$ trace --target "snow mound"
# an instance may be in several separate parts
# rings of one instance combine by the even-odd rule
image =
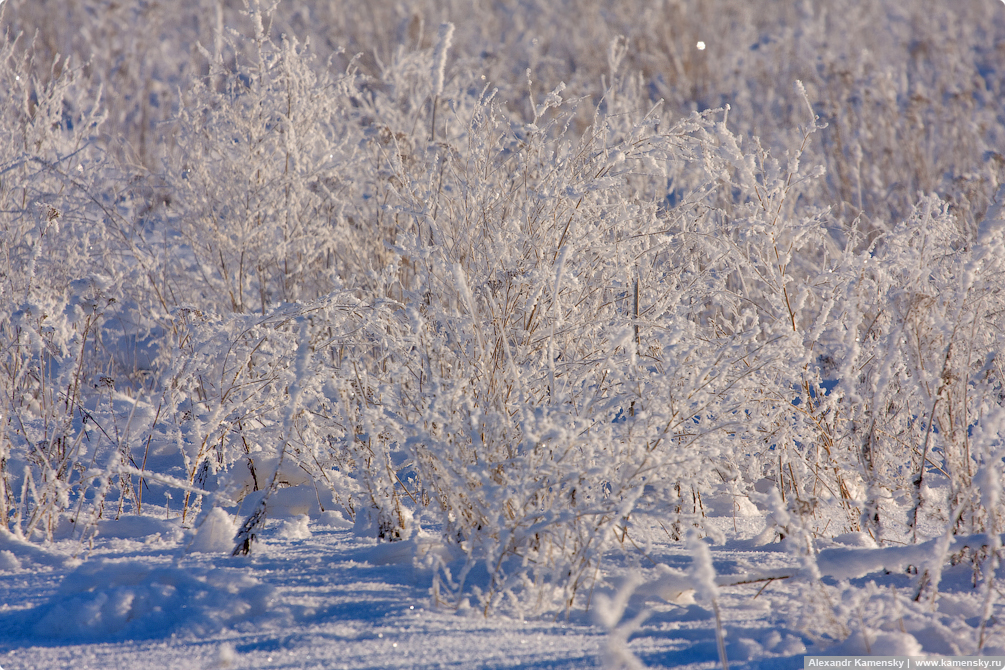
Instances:
[[[238,666],[238,655],[233,645],[229,643],[225,643],[220,646],[216,662],[213,667],[220,668],[230,668]]]
[[[209,553],[230,552],[234,547],[235,542],[234,538],[237,532],[237,524],[227,512],[215,506],[201,522],[194,538],[186,551]]]
[[[413,521],[413,513],[405,507],[398,508],[398,519],[386,517],[376,508],[363,506],[356,513],[353,528],[354,535],[363,538],[374,538],[391,542],[408,540],[417,526]]]
[[[105,538],[132,539],[136,540],[158,535],[166,541],[179,541],[183,536],[183,532],[180,526],[180,519],[166,520],[148,516],[130,515],[123,515],[118,518],[97,521],[98,535]]]
[[[108,539],[142,540],[147,541],[157,538],[169,543],[180,541],[184,535],[180,517],[170,520],[134,514],[124,514],[116,518],[90,519],[84,517],[78,518],[68,513],[62,513],[52,529],[52,539],[61,540],[97,537]],[[44,536],[37,528],[33,534],[33,539],[40,539]]]
[[[267,500],[268,518],[293,518],[304,515],[314,518],[320,517],[324,510],[334,508],[335,504],[329,491],[310,485],[303,484],[276,489]],[[247,514],[251,510],[255,510],[268,491],[260,490],[248,494],[243,500],[240,507],[242,513]]]
[[[694,594],[696,593],[692,578],[686,572],[672,568],[664,564],[659,564],[657,568],[659,577],[651,584],[647,588],[667,602],[683,606],[695,604]]]
[[[205,635],[228,626],[265,614],[272,599],[274,589],[236,570],[160,567],[138,562],[116,562],[100,560],[86,563],[67,575],[56,594],[47,604],[40,607],[40,614],[31,631],[39,637],[91,641],[110,638],[138,639],[160,637],[183,630]]]
[[[722,491],[703,496],[703,504],[707,515],[715,517],[751,517],[760,515],[760,511],[747,496],[737,495],[727,491]]]
[[[354,523],[346,519],[340,512],[329,510],[322,513],[318,518],[317,523],[322,526],[332,527],[338,529],[350,529],[354,527]]]
[[[17,537],[4,528],[0,526],[0,569],[13,571],[32,565],[39,565],[59,568],[66,566],[66,558],[46,550]]]
[[[840,644],[826,649],[827,655],[861,655],[865,654],[881,656],[919,656],[924,654],[921,646],[917,639],[910,633],[878,631],[868,631],[865,639],[861,632],[855,632]]]
[[[858,534],[846,534],[834,539],[857,544],[860,546],[845,547],[841,546],[822,550],[817,557],[817,564],[821,573],[839,579],[851,579],[861,577],[873,572],[884,570],[890,573],[902,573],[908,565],[923,566],[931,562],[933,556],[938,556],[940,539],[936,538],[925,542],[911,545],[871,548],[862,545],[868,543],[865,536]],[[977,548],[991,545],[991,538],[984,534],[965,535],[954,536],[949,545],[949,552],[959,551],[966,547]]]
[[[304,514],[292,519],[285,521],[279,531],[279,538],[287,540],[299,540],[306,539],[311,537],[311,532],[309,528],[309,517]]]
[[[852,532],[838,535],[833,538],[833,542],[849,546],[871,548],[875,548],[879,545],[866,533],[860,532]]]
[[[12,551],[6,550],[2,550],[0,553],[0,571],[8,571],[13,572],[21,569],[21,563]]]

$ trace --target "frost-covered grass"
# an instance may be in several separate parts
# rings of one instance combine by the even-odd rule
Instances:
[[[333,604],[359,582],[348,561],[425,614],[423,645],[461,621],[490,637],[567,622],[590,661],[613,667],[788,659],[808,649],[974,653],[1002,649],[1003,395],[1005,144],[1005,10],[994,2],[726,2],[324,3],[268,6],[199,0],[173,4],[8,1],[0,6],[0,227],[0,566],[10,587],[40,591],[10,616],[8,645],[63,639],[71,651],[169,636],[207,651],[198,663],[230,663],[277,630],[378,626],[400,615],[374,597],[363,613]],[[537,646],[510,665],[583,665]],[[315,606],[298,601],[298,583],[336,581]],[[355,666],[385,666],[376,647],[351,645]],[[446,642],[463,666],[477,661],[461,634]],[[319,568],[293,568],[293,555]]]

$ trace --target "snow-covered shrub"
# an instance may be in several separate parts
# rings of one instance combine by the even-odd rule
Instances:
[[[109,121],[92,140],[118,159],[119,166],[129,173],[155,170],[174,146],[174,136],[163,131],[178,112],[178,89],[188,89],[191,79],[205,74],[206,62],[198,48],[200,44],[224,58],[234,60],[225,37],[232,22],[244,29],[247,17],[242,3],[227,3],[214,0],[182,0],[168,4],[141,2],[94,2],[77,0],[32,2],[17,0],[3,3],[3,25],[13,36],[21,32],[36,57],[32,67],[21,74],[48,81],[51,63],[69,56],[82,65],[91,82],[106,92],[101,105]]]
[[[117,129],[104,137],[111,151],[156,172],[164,154],[170,154],[178,135],[161,131],[179,108],[178,90],[211,70],[199,45],[236,75],[236,64],[255,52],[254,40],[234,42],[232,34],[253,35],[256,20],[278,45],[283,34],[313,44],[323,55],[346,49],[336,60],[342,69],[355,56],[363,73],[375,79],[402,54],[434,50],[440,23],[454,22],[452,57],[464,68],[484,76],[527,122],[534,115],[525,98],[528,67],[535,73],[530,87],[539,99],[562,80],[570,97],[588,96],[598,104],[610,75],[606,46],[616,40],[625,48],[621,72],[638,73],[650,103],[664,98],[668,111],[680,116],[730,103],[735,133],[759,136],[776,151],[797,148],[801,137],[791,131],[803,121],[802,101],[790,96],[792,81],[803,80],[826,128],[810,151],[810,161],[828,168],[822,190],[844,227],[859,217],[859,228],[871,235],[909,216],[919,191],[941,193],[966,227],[974,228],[1002,178],[1002,76],[999,68],[1003,22],[1000,5],[992,0],[929,3],[886,0],[780,3],[769,0],[711,4],[697,0],[652,3],[645,0],[581,3],[527,0],[515,7],[505,3],[479,3],[476,8],[453,0],[288,3],[275,5],[197,0],[172,3],[51,3],[7,0],[4,19],[28,37],[38,31],[44,58],[35,66],[44,72],[57,54],[74,54],[114,96],[105,103]]]
[[[400,321],[389,334],[398,342],[374,377],[379,379],[379,397],[361,409],[368,449],[418,477],[413,492],[389,469],[381,495],[392,520],[405,499],[432,505],[442,516],[446,534],[467,556],[466,572],[482,564],[489,573],[489,585],[479,593],[484,612],[507,600],[516,607],[571,606],[610,545],[628,539],[629,519],[646,488],[661,502],[739,480],[742,456],[764,442],[769,421],[771,447],[796,431],[789,420],[795,389],[811,382],[794,361],[814,361],[805,331],[824,298],[788,293],[811,284],[797,254],[823,255],[814,245],[827,237],[819,211],[797,205],[798,155],[784,172],[760,147],[746,157],[718,111],[673,122],[658,107],[647,109],[631,79],[616,79],[583,136],[571,132],[577,109],[564,109],[560,86],[535,105],[531,124],[518,122],[495,100],[495,92],[455,81],[448,120],[430,144],[422,117],[409,119],[375,95],[374,118],[391,128],[383,165],[396,186],[388,205],[399,220],[397,284],[386,291],[402,303]],[[424,109],[417,101],[434,98],[432,89],[400,97],[399,90],[418,91],[437,63],[419,56],[391,70],[389,92],[410,111]],[[612,45],[612,72],[616,71],[617,45]]]
[[[326,448],[335,440],[351,435],[355,424],[347,421],[343,405],[354,393],[356,378],[342,379],[342,360],[367,363],[357,343],[365,342],[381,329],[374,316],[386,317],[386,311],[364,303],[347,293],[331,295],[312,303],[284,307],[268,314],[215,316],[194,310],[178,309],[172,330],[162,346],[163,393],[161,401],[166,426],[159,435],[162,448],[178,454],[185,481],[201,491],[214,479],[214,489],[230,499],[242,500],[248,493],[316,480],[316,485],[324,486],[333,467],[346,469]],[[186,494],[185,513],[191,496]],[[346,349],[357,355],[347,358]]]
[[[158,290],[172,306],[193,303],[215,312],[266,313],[278,304],[315,299],[368,269],[368,263],[382,256],[382,237],[353,208],[358,186],[352,183],[360,159],[355,156],[360,129],[348,119],[353,93],[351,73],[334,76],[328,67],[313,68],[307,51],[291,37],[275,45],[263,35],[260,21],[253,36],[258,49],[254,60],[241,61],[234,72],[207,51],[211,72],[185,92],[176,123],[177,145],[157,185],[169,194],[162,225],[150,231],[149,246],[156,248],[157,237],[165,236],[166,253],[181,262],[158,268]]]
[[[610,74],[606,45],[616,40],[626,49],[621,72],[639,73],[651,104],[662,98],[669,112],[680,115],[731,104],[734,133],[760,136],[776,153],[797,148],[802,137],[791,131],[804,122],[802,101],[790,95],[793,81],[803,81],[826,128],[809,151],[810,162],[827,167],[827,179],[819,186],[844,227],[858,218],[862,231],[881,230],[909,216],[919,191],[940,193],[969,227],[975,226],[1002,176],[1001,69],[1002,7],[990,0],[928,3],[885,0],[782,3],[766,0],[715,4],[694,0],[655,3],[644,0],[581,3],[529,0],[515,9],[504,3],[478,7],[478,20],[469,20],[470,7],[452,0],[432,0],[406,4],[374,3],[365,10],[348,3],[326,3],[276,19],[277,31],[311,37],[315,44],[345,46],[350,54],[362,53],[361,68],[376,77],[400,50],[432,49],[440,21],[456,23],[453,43],[458,62],[484,76],[526,121],[534,115],[525,98],[527,68],[535,74],[530,87],[539,99],[563,80],[569,97],[589,96],[596,105],[607,87],[597,82]]]
[[[99,460],[102,469],[119,440],[102,414],[113,380],[102,349],[101,328],[120,295],[120,281],[104,262],[110,246],[102,220],[103,203],[93,196],[109,173],[103,152],[91,143],[103,120],[100,109],[101,89],[94,89],[74,59],[57,59],[42,77],[33,43],[21,48],[18,38],[6,34],[0,43],[0,80],[6,92],[0,106],[0,234],[5,242],[0,247],[0,393],[4,399],[0,411],[0,512],[6,529],[28,534],[39,528],[49,538],[59,513],[89,486],[93,477],[81,476]],[[131,488],[128,481],[117,482],[123,494]]]

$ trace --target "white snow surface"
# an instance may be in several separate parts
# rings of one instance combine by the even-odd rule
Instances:
[[[486,618],[466,599],[456,604],[434,604],[430,596],[431,574],[421,557],[434,550],[450,560],[436,533],[419,525],[410,540],[383,544],[357,534],[337,512],[267,521],[249,557],[230,556],[234,519],[227,511],[213,507],[195,528],[185,529],[180,521],[124,516],[89,544],[71,536],[40,549],[6,534],[0,536],[0,662],[3,668],[317,668],[591,668],[616,662],[620,635],[646,668],[718,668],[713,614],[709,605],[695,598],[693,547],[640,526],[634,532],[647,546],[610,556],[605,583],[596,589],[591,612],[573,611],[565,617],[515,619],[497,615]],[[944,569],[937,613],[925,618],[906,605],[914,578],[902,567],[931,552],[933,540],[911,547],[867,547],[858,536],[841,536],[816,556],[837,615],[846,605],[840,598],[859,598],[850,608],[865,613],[862,626],[840,639],[820,639],[793,625],[791,613],[808,593],[797,556],[783,541],[757,547],[754,538],[763,532],[765,517],[713,517],[705,521],[726,538],[725,544],[706,543],[712,564],[698,568],[715,579],[731,668],[801,668],[804,653],[941,654],[973,653],[964,635],[978,623],[982,595],[971,587],[972,568],[961,565]],[[905,608],[897,630],[870,627],[869,609],[891,593],[901,593]],[[1005,653],[1005,646],[994,626],[984,653]],[[985,541],[983,536],[955,539],[954,546]],[[841,590],[850,577],[859,588]],[[863,590],[875,595],[863,602]],[[111,532],[121,521],[123,532]]]

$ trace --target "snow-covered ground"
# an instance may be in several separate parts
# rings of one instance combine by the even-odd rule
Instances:
[[[619,667],[619,637],[631,631],[622,627],[642,613],[645,618],[630,638],[629,649],[647,667],[702,668],[719,667],[714,614],[707,602],[696,602],[691,580],[692,554],[685,543],[669,542],[661,529],[633,528],[639,546],[609,558],[609,582],[644,581],[634,592],[622,588],[626,609],[618,622],[617,590],[593,593],[591,611],[521,621],[497,615],[487,618],[467,604],[436,606],[430,595],[432,576],[421,557],[438,546],[434,532],[420,531],[407,542],[381,543],[355,535],[350,524],[331,512],[312,521],[305,517],[270,520],[249,557],[231,557],[228,550],[234,528],[221,513],[199,532],[183,529],[179,518],[131,517],[105,522],[91,547],[67,536],[44,551],[5,534],[0,539],[0,663],[5,670],[36,668],[523,668]],[[841,578],[847,578],[874,597],[845,605],[860,608],[861,627],[836,648],[793,628],[800,609],[809,613],[805,575],[784,541],[757,546],[765,516],[706,518],[706,526],[721,533],[726,542],[709,545],[720,591],[718,599],[729,666],[741,668],[801,668],[805,653],[882,652],[950,654],[972,653],[967,639],[980,624],[980,592],[972,588],[973,569],[967,562],[945,570],[937,614],[923,618],[908,605],[914,577],[897,568],[896,546],[878,550],[853,545],[871,543],[856,536],[844,537],[816,555],[833,613],[841,608]],[[903,610],[899,623],[908,633],[869,626],[870,608],[883,598],[895,604],[898,592]],[[1005,640],[987,642],[984,654],[1005,654]]]
[[[413,565],[414,542],[382,544],[354,537],[351,529],[310,524],[310,537],[290,540],[289,521],[273,521],[250,558],[234,558],[225,554],[185,553],[177,523],[147,524],[151,535],[101,539],[79,567],[68,556],[65,565],[42,566],[26,558],[19,569],[5,570],[1,578],[3,605],[3,668],[217,667],[306,668],[466,668],[471,667],[574,668],[598,666],[606,640],[606,631],[581,612],[570,613],[569,620],[517,621],[501,617],[485,618],[469,607],[458,611],[433,607],[430,597],[431,573]],[[631,647],[651,665],[707,667],[717,661],[712,612],[697,605],[658,605]],[[768,598],[751,599],[759,585],[731,588],[728,624],[734,657],[777,655],[790,659],[806,649],[798,636],[772,625]],[[715,552],[718,566],[727,571],[743,554],[726,548]],[[671,564],[688,564],[688,557],[661,545],[655,554]],[[764,566],[786,561],[777,552],[755,552],[748,558]],[[65,542],[68,553],[76,544]]]

